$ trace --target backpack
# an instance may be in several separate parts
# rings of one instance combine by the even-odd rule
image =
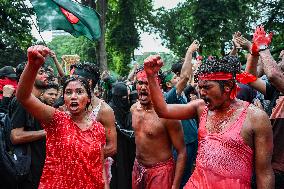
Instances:
[[[29,176],[31,163],[31,151],[30,146],[26,144],[18,145],[13,145],[10,140],[10,135],[12,128],[11,121],[8,115],[4,113],[0,113],[0,178],[9,183],[13,184],[21,182],[27,178]]]

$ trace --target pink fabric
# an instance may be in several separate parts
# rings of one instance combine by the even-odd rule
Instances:
[[[246,117],[247,107],[250,105],[247,103],[239,118],[230,126],[220,133],[209,133],[205,127],[208,109],[206,107],[201,118],[198,134],[198,153],[196,161],[196,167],[194,172],[184,188],[187,189],[191,189],[195,188],[202,189],[246,189],[251,188],[251,183],[253,159],[253,150],[245,143],[240,134],[240,132]]]
[[[132,189],[157,189],[161,188],[166,189],[171,189],[173,182],[174,179],[175,165],[173,158],[171,158],[165,162],[161,162],[151,166],[145,166],[139,163],[135,160],[133,168],[132,177]]]
[[[84,189],[104,189],[103,170],[103,158],[102,151],[106,141],[104,127],[98,122],[94,122],[92,127],[82,131],[71,118],[67,113],[56,110],[52,121],[48,124],[42,124],[47,133],[46,150],[46,158],[44,168],[39,187],[41,189],[73,189],[77,188]]]

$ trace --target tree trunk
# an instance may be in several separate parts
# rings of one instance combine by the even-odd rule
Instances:
[[[102,31],[101,39],[98,43],[97,51],[99,60],[100,70],[103,71],[107,70],[108,69],[107,62],[106,48],[105,41],[105,29],[107,5],[107,0],[98,0],[97,3],[97,10],[98,12],[101,16],[101,33]]]
[[[81,3],[84,5],[92,7],[94,9],[96,9],[101,16],[100,18],[101,28],[101,38],[96,48],[96,57],[98,64],[99,62],[99,67],[101,72],[106,70],[108,69],[107,62],[106,50],[105,41],[105,28],[106,16],[107,4],[107,0],[97,0],[97,5],[94,0],[81,0]]]

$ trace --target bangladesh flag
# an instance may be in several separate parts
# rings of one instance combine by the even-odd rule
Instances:
[[[98,40],[101,36],[100,20],[99,15],[95,10],[87,6],[84,6],[78,3],[71,0],[30,0],[37,15],[38,24],[41,31],[50,30],[63,30],[75,36],[84,36],[91,40]]]

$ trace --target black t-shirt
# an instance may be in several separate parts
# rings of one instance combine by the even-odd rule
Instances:
[[[266,82],[266,93],[265,98],[266,100],[270,100],[270,105],[269,103],[267,110],[269,111],[267,112],[269,116],[271,115],[272,111],[272,110],[275,106],[276,105],[276,101],[279,97],[280,93],[270,82]]]
[[[38,186],[42,172],[46,155],[46,148],[45,144],[46,142],[46,138],[35,141],[29,143],[31,150],[31,171],[32,179],[33,183],[37,185]],[[42,130],[42,128],[39,122],[32,117],[23,107],[18,101],[15,101],[15,105],[13,107],[11,119],[13,129],[14,128],[19,128],[24,127],[25,132],[26,131],[35,131]]]
[[[237,98],[248,102],[252,103],[254,99],[255,98],[257,93],[256,94],[256,90],[255,90],[249,86],[244,84],[238,83],[238,84],[240,88],[240,90],[237,95]]]

